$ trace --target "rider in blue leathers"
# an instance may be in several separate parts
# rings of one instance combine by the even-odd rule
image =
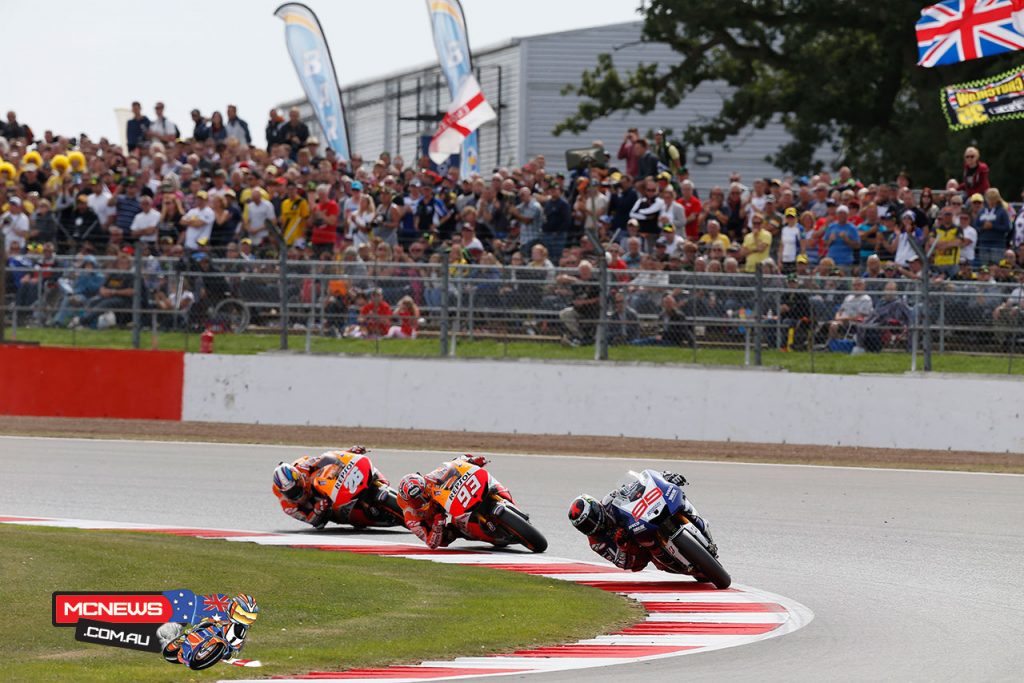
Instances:
[[[612,491],[600,501],[585,493],[573,500],[568,515],[574,527],[588,537],[591,549],[621,569],[629,571],[640,571],[652,562],[661,570],[674,573],[680,573],[677,563],[658,547],[645,547],[638,544],[627,530],[616,526],[616,520],[612,507],[612,500],[617,497],[629,498],[633,488],[638,486],[638,482],[632,482]],[[717,557],[717,551],[710,533],[709,525],[696,511],[684,494],[682,500],[687,516],[711,543],[712,554]],[[666,481],[681,488],[688,482],[682,475],[671,472],[662,472]]]

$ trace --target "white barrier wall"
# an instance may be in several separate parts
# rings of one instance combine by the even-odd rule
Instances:
[[[1021,380],[956,376],[848,376],[604,363],[421,359],[359,357],[190,355],[186,355],[182,420],[191,421],[456,430],[508,433],[603,435],[717,441],[1024,452],[1024,426],[1019,418],[1024,404],[1024,384]]]

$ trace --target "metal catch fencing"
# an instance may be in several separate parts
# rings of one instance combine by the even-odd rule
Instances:
[[[656,360],[764,365],[767,353],[807,354],[812,372],[823,354],[886,354],[909,370],[931,370],[935,359],[955,354],[1005,358],[1008,373],[1024,345],[1024,281],[998,282],[991,273],[967,279],[856,278],[800,274],[704,272],[567,268],[538,265],[467,264],[446,253],[435,254],[430,262],[265,260],[143,257],[138,251],[133,257],[69,257],[47,262],[40,256],[9,259],[4,273],[4,325],[7,338],[62,344],[197,349],[201,332],[231,333],[237,343],[226,350],[251,351],[292,348],[307,351],[456,356],[533,355],[580,358],[580,352],[552,352],[552,346],[586,348],[593,359]],[[107,337],[93,334],[93,330],[107,330]]]

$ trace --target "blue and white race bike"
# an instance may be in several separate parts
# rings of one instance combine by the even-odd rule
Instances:
[[[731,578],[716,557],[717,550],[710,540],[690,519],[696,512],[679,487],[667,481],[658,471],[648,469],[638,473],[630,471],[631,481],[610,495],[610,501],[617,526],[628,531],[638,544],[650,550],[663,563],[669,565],[672,571],[693,576],[699,581],[708,581],[721,590],[730,587]]]

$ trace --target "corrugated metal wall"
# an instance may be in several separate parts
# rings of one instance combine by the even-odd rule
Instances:
[[[679,57],[664,44],[639,43],[642,23],[635,22],[560,33],[523,38],[526,60],[526,103],[528,115],[524,120],[524,153],[527,158],[543,153],[550,168],[564,169],[564,150],[588,146],[592,141],[601,140],[612,155],[616,153],[627,128],[635,126],[643,132],[661,127],[681,131],[686,125],[718,112],[725,90],[724,84],[706,83],[688,96],[678,108],[671,110],[660,107],[646,116],[633,113],[622,113],[594,123],[580,136],[565,134],[555,138],[551,133],[554,125],[576,111],[577,100],[572,96],[564,97],[559,93],[565,84],[578,82],[583,71],[595,67],[599,53],[610,53],[621,72],[641,62],[674,63]],[[757,176],[778,176],[779,171],[763,160],[789,138],[781,125],[771,125],[762,130],[752,130],[730,142],[731,152],[719,146],[705,148],[713,157],[713,163],[704,166],[693,164],[693,151],[689,153],[691,177],[700,189],[727,182],[732,170],[740,172],[746,182]]]
[[[672,63],[678,56],[664,45],[639,43],[641,22],[633,22],[519,39],[501,47],[475,52],[474,61],[484,93],[495,108],[502,104],[500,136],[497,121],[480,128],[481,168],[486,173],[496,166],[520,164],[536,154],[544,154],[551,170],[564,170],[564,150],[587,146],[600,139],[614,157],[626,129],[634,125],[642,131],[662,127],[681,131],[687,124],[718,112],[726,87],[722,84],[707,83],[701,86],[674,110],[659,108],[645,116],[625,112],[594,123],[584,135],[552,136],[554,125],[575,111],[577,99],[559,94],[566,83],[577,82],[583,71],[594,66],[600,53],[611,52],[618,67],[625,70],[641,62]],[[427,67],[348,86],[343,92],[352,147],[369,160],[385,150],[401,154],[409,164],[416,158],[419,133],[431,133],[437,124],[429,122],[398,121],[398,118],[443,111],[448,102],[447,90],[437,67]],[[709,165],[694,164],[692,149],[689,155],[691,177],[700,189],[727,182],[730,173],[738,170],[746,181],[758,176],[778,176],[780,172],[764,160],[789,138],[780,125],[771,125],[763,130],[749,130],[726,145],[704,148],[714,159]],[[318,136],[322,136],[303,101],[303,116]]]

